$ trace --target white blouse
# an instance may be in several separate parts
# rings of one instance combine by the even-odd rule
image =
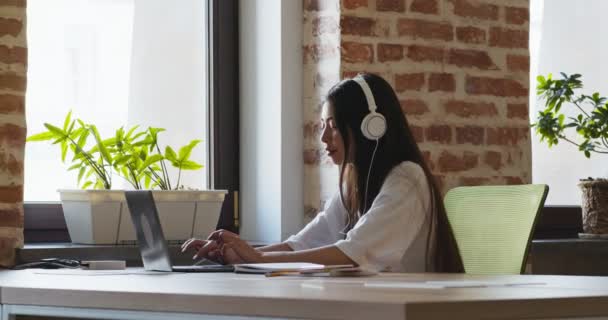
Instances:
[[[346,223],[347,212],[340,199],[339,193],[335,194],[326,205],[325,210],[320,213],[298,233],[288,238],[285,242],[295,251],[320,247],[333,244],[361,267],[381,271],[404,272],[426,272],[426,260],[427,240],[430,221],[431,199],[427,179],[421,167],[415,163],[406,161],[401,163],[391,170],[369,210],[344,237],[344,230]]]

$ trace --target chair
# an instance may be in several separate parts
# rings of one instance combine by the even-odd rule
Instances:
[[[445,197],[445,207],[449,223],[454,234],[457,245],[464,264],[465,272],[469,274],[519,274],[524,272],[530,243],[534,228],[540,211],[544,204],[548,191],[548,186],[543,184],[531,185],[485,186],[458,187],[448,191]]]

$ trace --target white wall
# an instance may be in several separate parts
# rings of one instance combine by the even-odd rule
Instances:
[[[583,75],[584,92],[588,94],[599,92],[606,96],[608,95],[608,83],[605,76],[608,72],[608,65],[605,61],[608,50],[608,43],[605,36],[608,32],[608,25],[604,22],[606,12],[608,12],[608,0],[587,0],[575,6],[571,0],[548,0],[543,6],[539,52],[534,52],[535,48],[531,43],[531,95],[535,97],[536,77],[534,66],[538,63],[538,74],[553,73],[555,79],[561,71],[568,74],[579,73]],[[588,160],[576,147],[565,142],[560,142],[558,146],[549,149],[546,144],[540,144],[539,137],[532,133],[533,183],[546,183],[551,187],[546,203],[556,205],[580,205],[580,191],[577,186],[578,179],[589,177],[608,177],[607,156],[600,154],[594,154]],[[531,103],[530,115],[533,122],[544,105]],[[535,12],[531,11],[531,20],[533,23]],[[540,0],[532,0],[532,9],[535,2]],[[575,111],[568,106],[563,108]]]
[[[303,171],[302,148],[302,54],[301,50],[302,24],[301,2],[297,1],[265,0],[250,0],[240,2],[240,91],[240,129],[241,213],[241,237],[251,241],[278,242],[302,228],[303,195],[302,191]]]

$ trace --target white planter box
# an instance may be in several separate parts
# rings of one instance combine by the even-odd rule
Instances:
[[[76,243],[99,244],[134,243],[136,238],[130,214],[124,195],[124,191],[118,190],[60,190],[63,208],[72,242]],[[170,191],[153,190],[153,194],[165,238],[169,241],[182,241],[192,237],[207,237],[209,233],[215,230],[225,195],[228,191],[218,190],[192,191],[188,190]]]
[[[121,215],[121,205],[124,201],[124,192],[119,190],[59,190],[66,223],[71,239],[73,243],[92,244],[115,244],[117,240],[118,226]]]
[[[171,191],[153,190],[153,196],[155,201],[164,235],[167,241],[182,241],[193,237],[202,237],[206,238],[216,228],[224,198],[227,191],[221,190],[192,191],[188,190]],[[137,240],[128,207],[124,202],[123,207],[118,234],[118,243],[131,243]]]

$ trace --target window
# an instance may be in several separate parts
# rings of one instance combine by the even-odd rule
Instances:
[[[181,146],[193,139],[202,139],[203,143],[194,150],[193,159],[208,168],[182,179],[183,185],[195,188],[229,189],[218,226],[236,231],[234,220],[235,196],[238,190],[238,17],[237,0],[182,0],[177,4],[169,0],[29,0],[28,5],[28,39],[29,61],[26,107],[29,135],[42,131],[44,122],[61,124],[69,109],[75,116],[98,126],[102,135],[107,135],[120,126],[153,126],[168,129],[160,135],[162,145]],[[68,241],[68,237],[58,199],[57,188],[76,188],[76,175],[67,171],[67,165],[61,164],[59,148],[48,143],[28,143],[26,147],[25,174],[25,241]],[[129,187],[115,183],[114,188]]]
[[[599,0],[586,2],[580,6],[572,6],[572,1],[564,0],[532,0],[530,9],[530,53],[531,61],[530,84],[530,120],[535,121],[536,116],[543,107],[536,99],[536,76],[551,73],[558,77],[561,71],[568,74],[581,73],[584,86],[583,92],[587,94],[598,92],[608,96],[608,83],[604,80],[608,69],[608,64],[604,63],[606,50],[608,46],[601,36],[608,31],[608,27],[603,21],[603,15],[608,9],[608,2]],[[532,133],[532,162],[533,182],[548,184],[551,188],[546,203],[550,205],[569,205],[580,206],[581,192],[577,185],[579,179],[589,177],[608,177],[605,155],[595,154],[588,160],[576,147],[563,142],[550,149],[546,145],[539,142],[539,137]],[[566,106],[562,110],[572,109]]]
[[[207,142],[206,71],[206,19],[204,2],[197,0],[180,1],[179,6],[168,0],[30,0],[28,4],[28,20],[29,60],[27,102],[28,131],[32,133],[44,131],[43,122],[61,124],[69,109],[77,117],[97,125],[102,135],[109,138],[119,126],[130,127],[134,125],[160,127],[168,130],[159,135],[160,146],[169,145],[176,149],[196,138]],[[76,188],[76,171],[67,172],[68,165],[61,164],[59,147],[47,143],[28,143],[26,148],[25,173],[25,201],[58,201],[57,188]],[[203,169],[182,175],[183,185],[194,188],[207,188],[207,175]],[[206,148],[201,144],[193,150],[192,160],[206,164]],[[127,184],[114,175],[114,188],[130,188]]]

